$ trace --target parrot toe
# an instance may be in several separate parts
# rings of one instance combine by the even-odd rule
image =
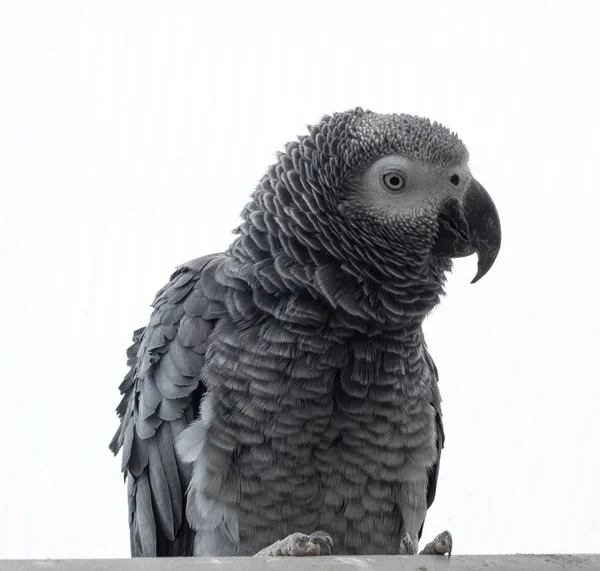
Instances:
[[[277,541],[271,545],[258,552],[255,556],[308,556],[331,555],[333,545],[333,541],[330,535],[322,531],[317,531],[312,534],[308,535],[301,533],[294,533],[281,540]]]
[[[444,531],[435,537],[433,541],[427,544],[420,553],[422,555],[443,555],[448,554],[448,559],[450,559],[453,544],[451,535],[449,531]]]

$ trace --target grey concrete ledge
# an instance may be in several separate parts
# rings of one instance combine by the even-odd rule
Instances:
[[[165,571],[357,571],[436,571],[440,570],[471,571],[562,571],[566,570],[583,571],[600,571],[600,555],[595,554],[567,555],[498,555],[480,556],[456,555],[449,562],[446,557],[423,556],[310,557],[304,558],[283,557],[277,558],[272,557],[184,558],[140,559],[35,560],[0,560],[0,570],[5,571]]]

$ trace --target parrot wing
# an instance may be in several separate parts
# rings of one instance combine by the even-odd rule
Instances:
[[[128,487],[131,556],[192,556],[194,533],[190,528],[185,516],[186,492],[190,479],[190,466],[182,463],[175,453],[175,439],[195,417],[204,388],[200,379],[208,340],[215,323],[224,312],[222,305],[207,298],[200,284],[203,270],[222,256],[213,255],[199,258],[179,267],[165,287],[159,291],[153,304],[154,310],[147,326],[134,332],[133,344],[127,351],[129,370],[119,388],[123,397],[116,411],[122,422],[109,447],[116,455],[122,448],[122,468]]]
[[[441,453],[445,443],[445,437],[442,419],[441,400],[441,395],[438,384],[439,378],[437,368],[426,346],[425,348],[425,359],[432,374],[432,396],[431,405],[435,411],[436,440],[437,444],[437,461],[428,469],[427,502],[427,508],[429,509],[434,501],[436,493],[440,463]],[[423,532],[424,523],[419,532],[419,540]]]

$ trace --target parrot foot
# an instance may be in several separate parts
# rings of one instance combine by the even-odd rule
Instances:
[[[417,551],[415,544],[411,538],[408,532],[402,536],[400,543],[399,554],[402,555],[416,555]]]
[[[294,533],[281,540],[277,541],[271,545],[259,551],[255,556],[308,556],[331,555],[333,548],[333,541],[330,535],[322,531],[317,531],[309,535],[298,533]]]
[[[443,555],[448,554],[448,559],[450,559],[453,544],[451,535],[449,531],[444,531],[435,537],[433,541],[427,544],[420,553],[422,555]]]

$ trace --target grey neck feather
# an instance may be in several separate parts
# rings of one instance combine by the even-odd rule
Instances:
[[[358,110],[325,119],[306,136],[288,144],[263,178],[242,213],[242,223],[236,230],[238,236],[227,253],[238,262],[237,277],[246,280],[254,290],[261,289],[267,294],[304,295],[324,301],[328,309],[340,309],[372,326],[403,327],[419,326],[444,293],[445,273],[451,269],[450,259],[432,257],[426,249],[420,252],[412,244],[405,247],[388,239],[386,228],[351,222],[340,213],[340,190],[348,173],[394,145],[405,144],[415,124],[422,129],[432,131],[432,138],[443,136],[449,139],[447,156],[425,156],[432,146],[417,138],[412,142],[415,157],[440,162],[455,160],[467,151],[458,138],[440,126],[422,123],[427,120],[406,116],[392,116],[391,121],[403,121],[405,139],[399,142],[380,141],[370,146],[362,145],[365,130],[373,130],[372,121],[384,121],[386,117]]]

